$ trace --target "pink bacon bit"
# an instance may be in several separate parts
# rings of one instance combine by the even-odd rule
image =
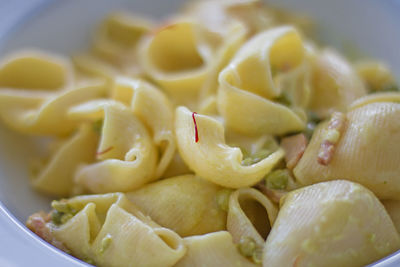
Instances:
[[[198,113],[194,112],[192,113],[192,117],[195,129],[195,142],[197,143],[199,140],[198,132],[197,123],[195,117],[195,115]]]
[[[317,160],[319,164],[326,166],[330,163],[333,157],[335,150],[336,144],[337,144],[344,129],[346,124],[346,117],[344,113],[338,112],[334,112],[332,115],[327,128],[323,134],[325,135],[320,147]],[[333,135],[332,132],[338,134],[337,138],[328,138]]]
[[[29,217],[26,223],[26,226],[33,232],[45,241],[61,250],[65,252],[70,253],[70,252],[66,246],[61,242],[55,239],[47,223],[50,221],[50,215],[42,211],[34,214]]]
[[[291,170],[296,166],[298,162],[301,158],[307,146],[307,139],[304,134],[298,134],[292,136],[286,137],[282,139],[281,146],[285,152],[285,157],[286,165],[289,170]]]
[[[107,148],[102,151],[100,151],[96,152],[96,156],[100,156],[110,151],[115,147],[111,146]]]

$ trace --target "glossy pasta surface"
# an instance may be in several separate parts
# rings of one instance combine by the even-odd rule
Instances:
[[[46,155],[33,158],[30,165],[30,182],[33,189],[54,199],[49,210],[33,213],[26,221],[28,228],[53,246],[95,266],[181,266],[261,266],[265,267],[320,266],[361,266],[372,263],[400,249],[400,94],[389,66],[373,59],[351,61],[333,48],[319,45],[313,33],[314,21],[302,15],[275,9],[257,0],[206,0],[188,3],[177,13],[158,21],[125,12],[110,13],[96,28],[89,49],[66,57],[32,49],[13,53],[0,60],[0,122],[17,132],[29,136],[39,136],[46,140]]]

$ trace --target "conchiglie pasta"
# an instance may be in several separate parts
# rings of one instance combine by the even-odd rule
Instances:
[[[67,135],[77,128],[79,124],[75,121],[68,118],[67,113],[68,109],[75,105],[91,100],[103,97],[105,94],[105,88],[103,83],[98,81],[92,81],[76,85],[71,90],[64,90],[46,95],[40,95],[33,93],[20,93],[9,90],[0,90],[0,116],[9,127],[21,133],[39,135]]]
[[[236,188],[254,185],[264,177],[284,155],[284,151],[280,149],[256,163],[249,166],[242,166],[243,155],[240,148],[227,146],[225,142],[224,129],[221,123],[210,117],[202,115],[196,115],[184,107],[178,107],[176,111],[175,120],[175,130],[177,138],[178,149],[185,163],[199,176],[214,183],[231,188]],[[196,142],[196,133],[199,139]]]
[[[117,102],[109,100],[89,102],[75,107],[68,112],[71,118],[83,120],[87,119],[95,121],[103,118],[100,141],[98,147],[97,156],[98,162],[81,167],[76,174],[76,183],[90,192],[97,193],[102,193],[120,191],[126,192],[137,188],[155,179],[154,170],[157,160],[157,156],[156,149],[146,128],[127,107]]]
[[[257,94],[266,98],[273,98],[279,96],[280,92],[280,88],[276,87],[273,81],[273,74],[283,71],[287,71],[294,68],[302,63],[304,59],[305,53],[302,41],[299,35],[295,29],[291,27],[277,27],[259,34],[255,36],[243,45],[227,67],[221,74],[220,79],[220,84],[226,75],[232,77],[228,83],[234,87]]]
[[[106,82],[106,87],[111,86],[114,81],[114,77],[118,74],[118,70],[113,66],[89,54],[80,54],[72,57],[72,61],[74,65],[75,72],[77,80],[84,80],[89,78],[93,78],[102,79]]]
[[[218,111],[222,114],[227,126],[228,127],[240,133],[251,135],[267,134],[280,135],[291,132],[304,130],[305,125],[305,121],[292,110],[284,105],[263,98],[254,94],[232,87],[221,86],[218,91],[217,101]],[[250,105],[252,108],[248,108]]]
[[[246,35],[250,36],[258,32],[273,26],[273,18],[266,8],[260,7],[260,0],[230,1],[220,1],[207,0],[203,1],[199,1],[193,4],[186,10],[186,14],[205,24],[210,30],[221,33],[225,32],[227,27],[233,23],[242,23],[246,30]]]
[[[132,201],[140,210],[151,217],[155,222],[176,232],[181,236],[187,236],[204,234],[225,229],[226,221],[226,212],[219,206],[217,197],[222,188],[214,184],[193,175],[186,175],[165,179],[145,186],[133,192],[127,194],[128,199]]]
[[[170,163],[167,167],[162,177],[165,178],[166,178],[183,175],[187,174],[191,174],[193,173],[185,163],[180,155],[178,151],[176,151],[173,156]]]
[[[398,147],[400,143],[400,123],[398,119],[400,115],[400,104],[396,103],[372,103],[350,111],[346,116],[347,120],[346,125],[336,145],[331,162],[325,166],[318,163],[317,159],[321,144],[325,138],[326,134],[326,123],[324,123],[317,128],[304,154],[297,165],[294,169],[294,175],[301,184],[306,185],[328,180],[341,179],[347,179],[364,185],[377,195],[380,199],[399,199],[400,185],[399,177],[400,151]]]
[[[204,235],[195,236],[184,238],[184,243],[187,247],[187,252],[183,258],[174,266],[178,267],[191,267],[212,266],[229,267],[233,266],[242,267],[258,266],[241,255],[232,241],[232,236],[227,231],[221,231],[219,232],[211,233]]]
[[[278,209],[267,197],[257,190],[252,188],[242,188],[230,194],[229,203],[229,208],[227,220],[227,229],[232,235],[234,243],[239,243],[246,238],[251,238],[258,246],[263,247],[265,241],[278,213]]]
[[[349,106],[349,110],[353,110],[358,108],[372,103],[387,102],[400,103],[400,93],[398,92],[379,92],[381,93],[376,93],[368,95],[365,96],[360,98],[355,101]]]
[[[219,36],[221,40],[215,44],[216,50],[213,56],[213,60],[206,78],[201,88],[199,95],[199,109],[205,106],[210,99],[215,99],[215,95],[217,92],[219,86],[218,83],[218,78],[219,74],[223,68],[227,65],[236,52],[245,41],[246,33],[245,27],[239,23],[232,24],[228,24],[231,26],[224,33]],[[209,44],[211,41],[206,40],[205,43]]]
[[[175,139],[173,129],[173,119],[174,113],[172,105],[166,95],[157,88],[150,84],[137,79],[118,78],[115,82],[112,92],[112,98],[124,103],[130,107],[135,115],[145,124],[152,134],[154,143],[157,147],[159,152],[160,158],[155,171],[155,177],[158,178],[162,176],[172,159],[176,149]]]
[[[369,90],[374,91],[382,91],[387,89],[395,84],[395,80],[389,68],[386,64],[374,61],[360,61],[355,66],[356,70],[359,75],[363,80]]]
[[[2,62],[0,66],[0,88],[28,89],[31,90],[45,90],[52,91],[66,87],[73,82],[73,76],[72,69],[68,61],[60,57],[37,51],[24,51],[11,55]]]
[[[225,119],[227,127],[247,135],[253,135],[265,133],[281,135],[285,133],[304,129],[306,123],[292,109],[272,100],[282,94],[282,88],[278,87],[281,83],[275,81],[283,73],[301,66],[305,58],[305,51],[300,36],[293,27],[279,27],[261,33],[255,36],[242,46],[230,63],[219,75],[219,86],[217,98],[218,110]]]
[[[151,22],[141,18],[136,17],[127,13],[117,12],[116,13],[110,14],[101,24],[98,30],[92,47],[94,54],[118,67],[122,67],[125,65],[130,64],[134,61],[136,56],[135,51],[136,46],[142,37],[149,32],[152,26]]]
[[[400,201],[396,200],[385,200],[381,202],[390,216],[396,228],[398,233],[400,234]]]
[[[101,266],[173,266],[185,254],[186,248],[181,238],[175,232],[159,226],[146,217],[131,203],[126,198],[123,194],[116,193],[114,194],[83,196],[73,198],[63,203],[76,212],[76,215],[63,224],[59,225],[51,224],[52,234],[67,247],[70,249],[72,254],[80,258]],[[153,257],[156,253],[157,257]]]
[[[62,197],[68,196],[74,192],[74,178],[76,169],[82,164],[90,163],[94,161],[97,146],[98,136],[89,125],[82,125],[77,133],[62,142],[59,149],[51,156],[47,164],[42,168],[33,173],[33,176],[31,182],[34,188],[44,193],[55,196]]]
[[[184,6],[180,13],[155,21],[130,14],[125,10],[109,13],[99,24],[87,49],[65,58],[38,51],[24,51],[10,55],[0,61],[0,121],[18,133],[45,137],[34,148],[47,153],[31,160],[30,179],[33,188],[44,194],[68,198],[51,202],[51,213],[39,212],[28,217],[27,227],[49,244],[88,263],[101,267],[236,266],[292,267],[309,266],[364,266],[400,249],[400,93],[389,67],[375,60],[351,62],[329,47],[324,47],[311,38],[313,23],[307,17],[264,5],[262,0],[201,0]]]
[[[316,57],[313,63],[312,82],[312,96],[310,104],[310,109],[322,118],[328,117],[332,112],[337,111],[344,112],[351,103],[358,98],[362,97],[366,94],[366,90],[362,81],[349,63],[335,51],[328,49],[326,49],[316,54]]]
[[[207,46],[205,51],[199,49],[197,35],[206,30],[200,24],[182,19],[173,22],[155,31],[143,41],[139,50],[139,60],[144,69],[169,95],[175,104],[194,105],[208,72],[211,55]]]
[[[381,258],[400,248],[400,238],[389,216],[382,205],[372,192],[358,184],[347,181],[339,180],[312,185],[299,189],[288,194],[284,199],[278,216],[264,247],[263,266],[363,266]]]

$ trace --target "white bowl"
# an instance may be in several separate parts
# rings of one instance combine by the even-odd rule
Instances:
[[[0,1],[0,55],[23,48],[33,47],[67,55],[83,48],[88,44],[95,25],[106,14],[113,10],[128,9],[137,14],[144,14],[159,18],[175,12],[185,0],[95,0],[73,1],[33,0]],[[6,129],[0,123],[0,266],[80,266],[84,264],[47,244],[26,229],[24,222],[31,213],[43,209],[48,209],[49,199],[38,194],[31,189],[28,183],[27,161],[41,148],[36,139],[23,136]],[[309,14],[318,22],[320,39],[342,51],[351,42],[366,54],[385,61],[391,66],[396,76],[400,78],[400,54],[397,49],[400,45],[400,1],[355,0],[270,0],[269,3],[301,11]],[[380,261],[374,266],[400,266],[400,252]]]

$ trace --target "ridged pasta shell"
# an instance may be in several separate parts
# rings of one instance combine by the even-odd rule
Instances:
[[[242,238],[252,238],[259,246],[263,246],[266,238],[275,220],[278,213],[278,209],[267,197],[257,190],[252,188],[242,188],[232,193],[229,199],[229,208],[227,222],[227,229],[232,235],[234,243],[239,243]]]
[[[203,235],[184,238],[184,243],[187,247],[187,252],[183,258],[174,267],[202,267],[207,266],[230,267],[234,266],[237,267],[245,267],[258,266],[241,255],[232,240],[232,236],[227,231],[222,231],[218,232]]]
[[[198,35],[207,30],[198,23],[181,18],[179,18],[167,25],[158,29],[151,34],[144,38],[140,45],[138,54],[140,63],[143,68],[167,93],[175,104],[193,106],[196,100],[210,67],[210,48],[199,43]],[[200,47],[206,48],[201,51]]]
[[[359,75],[364,81],[370,90],[375,91],[379,91],[384,90],[387,86],[391,86],[396,82],[391,72],[389,67],[385,64],[380,62],[374,61],[362,61],[356,63],[355,67]]]
[[[142,37],[149,32],[152,26],[153,26],[151,22],[127,13],[117,12],[119,13],[112,13],[105,18],[98,29],[92,47],[94,54],[107,61],[117,66],[121,67],[129,63],[132,64],[135,60],[135,56],[134,49]]]
[[[148,131],[139,119],[126,107],[121,103],[111,100],[98,100],[96,101],[90,101],[72,108],[69,112],[69,116],[76,119],[97,121],[103,119],[100,141],[96,155],[99,161],[92,164],[82,166],[76,173],[76,183],[89,191],[93,193],[126,192],[136,189],[149,182],[155,180],[154,172],[158,157],[156,148]]]
[[[299,189],[288,194],[284,200],[277,218],[264,247],[263,266],[363,266],[381,258],[400,248],[400,238],[389,216],[382,205],[372,192],[360,185],[349,181],[338,180],[316,184]]]
[[[239,147],[229,147],[225,142],[224,129],[221,123],[211,117],[200,114],[196,115],[183,106],[176,109],[175,122],[175,131],[177,138],[178,149],[183,160],[195,174],[205,179],[222,186],[232,188],[237,188],[251,186],[255,184],[263,178],[280,160],[284,155],[283,149],[279,149],[267,157],[258,162],[248,166],[242,165],[243,155]],[[196,142],[196,135],[199,137]]]
[[[351,103],[358,98],[366,94],[366,90],[362,81],[349,63],[343,57],[333,50],[325,49],[319,54],[317,54],[314,63],[312,75],[312,94],[310,105],[310,109],[322,118],[326,118],[334,111],[339,111],[344,112]]]
[[[368,104],[380,102],[387,102],[400,103],[400,93],[396,92],[384,92],[380,93],[370,94],[360,98],[355,101],[349,106],[349,110],[353,110],[366,105]]]
[[[39,170],[37,174],[33,174],[31,178],[31,182],[34,188],[46,194],[61,197],[68,197],[74,192],[74,180],[75,172],[80,165],[90,163],[94,161],[98,140],[98,136],[89,125],[83,124],[77,132],[67,139],[62,141],[59,148],[51,156],[49,161],[46,166]]]
[[[128,199],[132,201],[143,212],[159,224],[172,230],[183,236],[200,235],[225,229],[226,221],[226,212],[219,207],[217,201],[217,194],[222,188],[214,184],[193,175],[184,175],[184,176],[169,178],[145,186],[133,192],[127,194]]]
[[[325,166],[318,163],[317,158],[321,143],[324,137],[326,123],[322,123],[315,131],[310,142],[304,154],[297,165],[294,169],[294,175],[301,184],[306,185],[328,180],[341,179],[345,179],[360,183],[368,188],[376,194],[378,198],[385,199],[400,199],[400,146],[400,122],[399,118],[400,114],[400,104],[396,103],[372,103],[350,111],[347,115],[347,124],[338,142],[335,146],[335,151],[331,162]]]
[[[382,203],[390,216],[399,234],[400,234],[400,201],[396,200],[386,200],[382,201]]]
[[[0,116],[5,123],[11,128],[21,133],[37,135],[49,135],[66,136],[79,127],[79,122],[69,118],[67,114],[69,109],[74,106],[85,102],[104,97],[106,89],[103,82],[95,81],[91,82],[79,84],[68,90],[62,90],[46,95],[42,93],[38,94],[34,92],[27,93],[23,92],[15,92],[14,90],[6,89],[0,90]]]
[[[33,90],[47,90],[51,91],[68,87],[73,81],[73,75],[72,68],[69,62],[65,59],[51,54],[38,51],[22,51],[8,56],[0,66],[0,88],[26,89]]]
[[[160,178],[168,166],[172,159],[176,149],[176,145],[174,133],[174,111],[172,105],[166,95],[156,87],[146,82],[137,79],[121,78],[117,78],[112,90],[112,98],[125,104],[131,108],[133,112],[147,128],[152,136],[155,145],[157,146],[160,157],[155,172],[155,177]]]
[[[305,50],[299,34],[294,28],[286,26],[274,28],[258,34],[245,43],[239,50],[226,68],[221,71],[218,78],[219,86],[217,97],[217,104],[218,110],[223,117],[228,128],[247,135],[270,134],[279,135],[290,132],[303,130],[306,124],[299,115],[291,109],[274,100],[283,94],[281,86],[286,85],[285,77],[296,76],[294,72],[290,74],[285,73],[297,68],[300,70],[305,58]],[[295,103],[308,102],[297,98],[302,94],[297,94]],[[296,88],[291,85],[287,87]]]
[[[71,251],[73,255],[83,259],[92,260],[97,266],[173,266],[178,260],[184,256],[186,249],[182,239],[174,232],[170,230],[159,226],[148,217],[144,216],[132,203],[128,201],[124,195],[120,193],[112,194],[80,196],[68,200],[66,203],[79,212],[64,224],[58,226],[51,224],[52,233],[58,240],[66,245]],[[107,247],[104,247],[104,238],[109,238],[109,243]]]

